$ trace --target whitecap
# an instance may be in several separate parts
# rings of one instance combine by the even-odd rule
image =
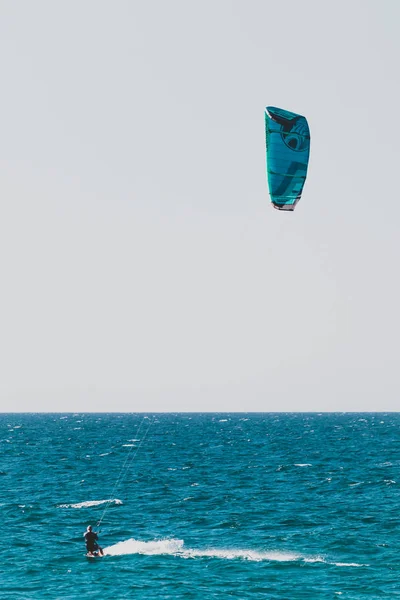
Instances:
[[[104,499],[106,500],[85,501],[80,503],[70,504],[64,504],[58,505],[58,508],[89,508],[94,506],[98,506],[104,504],[108,504],[121,505],[123,504],[121,500],[117,499]]]
[[[311,467],[312,465],[313,464],[305,463],[303,464],[294,464],[294,466],[299,467]]]
[[[366,567],[370,565],[365,564],[351,563],[347,563],[335,562],[334,563],[330,563],[332,564],[339,567]]]

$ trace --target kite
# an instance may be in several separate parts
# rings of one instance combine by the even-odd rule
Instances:
[[[310,146],[310,133],[307,121],[304,116],[279,108],[268,106],[265,111],[266,147],[267,169],[268,182],[271,201],[274,207],[280,210],[293,211],[301,196],[307,174]]]

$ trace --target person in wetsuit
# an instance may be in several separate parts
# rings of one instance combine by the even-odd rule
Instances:
[[[92,531],[92,526],[89,525],[85,533],[83,534],[85,539],[86,547],[88,554],[94,555],[98,554],[102,557],[104,554],[102,549],[97,542],[98,538],[98,534]]]

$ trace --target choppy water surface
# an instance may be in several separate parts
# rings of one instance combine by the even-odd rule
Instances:
[[[266,598],[270,599],[393,598],[400,596],[399,474],[400,460],[400,414],[249,414],[0,414],[0,507],[2,523],[0,575],[1,599],[71,599],[85,598],[154,600],[161,599]],[[99,519],[104,559],[86,559],[82,535],[88,524],[96,525]]]

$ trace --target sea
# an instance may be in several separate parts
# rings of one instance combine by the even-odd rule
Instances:
[[[9,414],[0,414],[0,600],[77,599],[203,600],[222,599],[371,599],[400,597],[400,413],[267,413],[59,414]],[[104,558],[87,558],[83,535],[89,524],[98,532]]]

